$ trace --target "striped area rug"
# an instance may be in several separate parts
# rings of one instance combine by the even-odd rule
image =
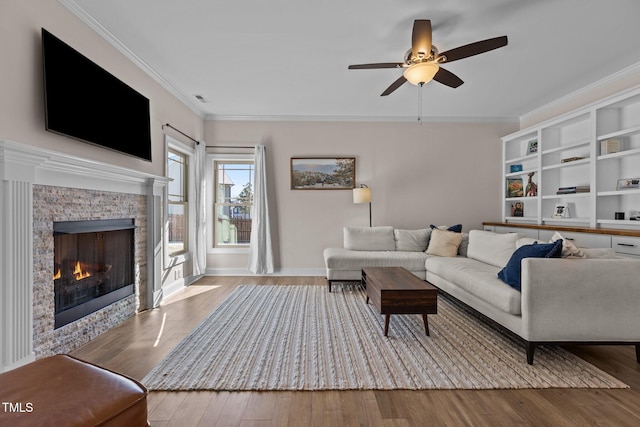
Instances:
[[[392,315],[388,338],[383,335],[384,316],[380,315],[372,304],[367,305],[362,290],[352,289],[329,293],[326,287],[295,285],[244,285],[239,287],[141,381],[151,390],[305,390],[390,389],[506,389],[529,388],[629,388],[625,384],[558,346],[541,346],[536,351],[534,366],[527,365],[522,343],[476,317],[460,304],[439,295],[438,315],[429,315],[430,337],[425,336],[421,315]]]

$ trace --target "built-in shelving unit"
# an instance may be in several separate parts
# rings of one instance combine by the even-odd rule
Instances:
[[[503,183],[502,221],[519,224],[556,225],[601,228],[621,228],[640,229],[640,188],[637,181],[640,177],[640,86],[632,89],[502,138],[503,144]],[[509,180],[512,187],[520,182],[523,188],[523,197],[514,197],[509,192]],[[530,173],[537,188],[536,192],[527,194],[526,190]],[[616,212],[624,214],[624,219],[616,219]],[[524,210],[521,217],[516,204]],[[568,215],[560,216],[560,212],[568,211]]]

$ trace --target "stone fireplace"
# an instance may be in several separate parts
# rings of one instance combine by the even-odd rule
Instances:
[[[53,223],[54,247],[54,271],[53,275],[55,310],[54,325],[56,329],[110,305],[115,302],[134,294],[134,234],[135,224],[133,218],[74,221],[59,221]]]
[[[8,141],[0,141],[0,225],[0,349],[0,373],[52,354],[70,352],[144,309],[157,306],[162,296],[161,278],[163,262],[162,216],[166,178]]]
[[[146,197],[141,195],[42,185],[33,185],[34,303],[34,350],[37,357],[72,351],[125,320],[146,307],[147,262],[146,257]],[[109,246],[118,244],[126,246],[118,248]],[[105,292],[107,287],[116,292]],[[112,281],[111,275],[120,275]]]

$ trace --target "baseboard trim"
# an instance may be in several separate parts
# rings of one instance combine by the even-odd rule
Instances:
[[[246,269],[218,268],[207,268],[205,272],[205,276],[324,276],[326,275],[326,269],[276,269],[272,274],[255,274]]]
[[[4,366],[0,366],[0,373],[9,371],[20,367],[28,364],[35,361],[36,360],[35,353],[32,352],[32,353],[25,357],[12,363],[8,364]]]
[[[164,286],[162,290],[162,300],[166,299],[193,283],[197,280],[203,276],[194,276],[190,276],[184,277]]]

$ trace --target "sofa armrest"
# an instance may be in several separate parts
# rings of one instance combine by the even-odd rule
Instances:
[[[640,260],[624,259],[554,259],[524,258],[522,262],[522,302],[523,338],[532,341],[581,341],[585,342],[610,341],[640,341]]]

